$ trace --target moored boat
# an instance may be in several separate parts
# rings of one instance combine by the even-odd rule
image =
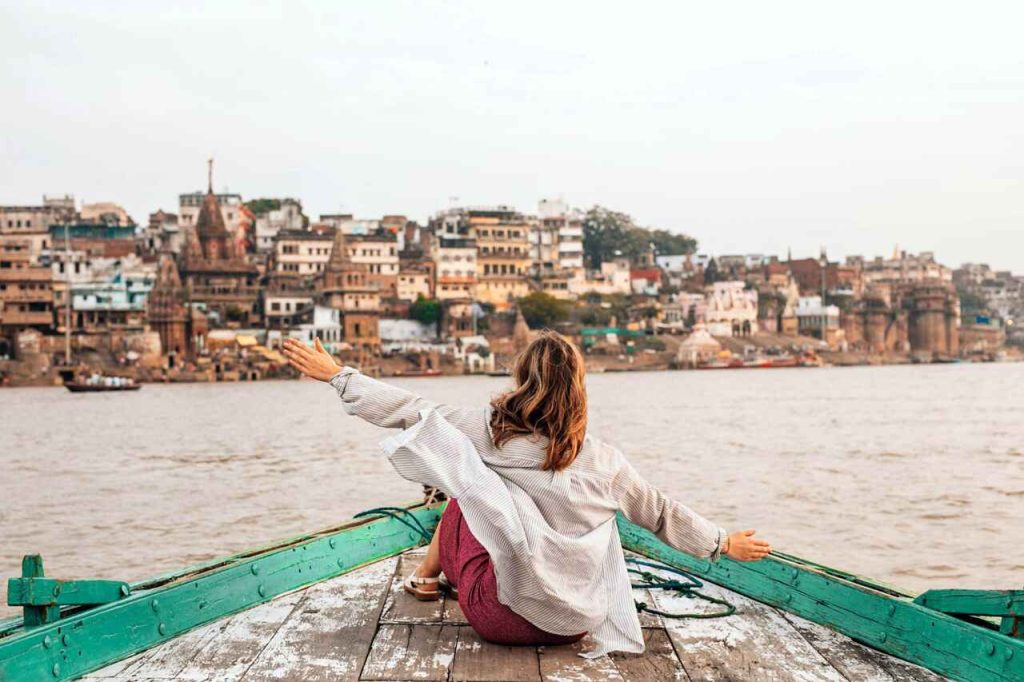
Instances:
[[[661,563],[637,567],[648,576],[679,569],[697,577],[695,589],[659,589],[654,579],[635,592],[648,651],[636,656],[615,654],[587,660],[575,656],[586,643],[563,647],[505,647],[484,643],[467,624],[455,599],[421,603],[402,592],[401,581],[418,563],[416,554],[439,520],[444,503],[376,510],[367,518],[133,584],[117,581],[61,581],[45,576],[39,557],[25,557],[22,577],[9,581],[9,604],[24,607],[24,617],[0,623],[0,680],[74,679],[84,675],[111,680],[160,679],[312,679],[439,680],[674,679],[942,679],[924,668],[957,680],[1024,680],[1024,591],[933,590],[915,597],[876,582],[781,553],[750,565],[723,559],[715,565],[678,552],[621,517],[618,522],[623,546],[633,558]],[[733,615],[708,620],[722,601],[735,608]],[[697,589],[718,602],[690,598]]]
[[[431,369],[396,370],[392,374],[393,377],[436,377],[442,375],[442,371],[438,369]]]
[[[141,389],[141,385],[130,378],[93,375],[84,379],[76,379],[65,382],[64,386],[73,393],[85,393],[119,391],[133,391]]]

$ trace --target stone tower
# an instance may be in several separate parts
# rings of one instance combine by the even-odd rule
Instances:
[[[234,240],[226,225],[216,196],[212,187],[212,158],[209,162],[208,179],[208,191],[200,208],[195,227],[197,238],[203,258],[209,261],[221,261],[230,260],[235,257]]]
[[[339,311],[343,340],[356,348],[373,352],[379,351],[380,343],[379,331],[380,293],[378,286],[370,281],[368,265],[352,262],[344,234],[340,229],[336,231],[329,260],[317,286],[322,304]]]
[[[913,289],[909,294],[910,323],[909,328],[911,350],[952,357],[958,355],[958,315],[959,303],[955,294],[948,285],[938,284],[924,284]]]
[[[156,281],[147,298],[147,314],[150,327],[160,335],[162,353],[170,358],[183,358],[189,354],[188,329],[189,312],[184,302],[185,291],[178,274],[177,267],[171,255],[165,252],[160,255],[158,275]]]

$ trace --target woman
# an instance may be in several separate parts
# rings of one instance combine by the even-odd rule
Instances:
[[[756,561],[770,553],[770,546],[749,530],[729,534],[654,488],[633,469],[619,450],[586,433],[587,404],[584,361],[576,346],[560,335],[546,330],[535,338],[517,360],[512,376],[515,388],[493,399],[488,407],[468,409],[433,404],[406,391],[363,376],[350,367],[340,367],[317,340],[313,349],[290,339],[284,352],[297,371],[334,386],[347,412],[380,426],[406,429],[382,444],[401,475],[443,489],[451,498],[423,562],[404,585],[418,599],[437,599],[439,587],[455,591],[469,624],[485,639],[505,645],[538,645],[572,643],[590,632],[596,644],[589,656],[613,651],[642,652],[643,638],[633,601],[615,520],[617,510],[676,549],[714,561],[723,553],[738,561]]]

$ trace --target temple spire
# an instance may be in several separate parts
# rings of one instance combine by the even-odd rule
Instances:
[[[213,163],[213,157],[208,160],[208,193],[213,193],[212,185]]]

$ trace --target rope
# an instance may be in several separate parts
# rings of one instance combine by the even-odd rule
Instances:
[[[370,516],[389,517],[403,524],[419,535],[425,542],[429,543],[432,538],[432,534],[428,532],[421,522],[418,517],[413,514],[406,509],[399,507],[379,507],[365,510],[355,514],[353,518],[360,518]]]
[[[705,619],[726,617],[735,613],[736,607],[725,600],[707,595],[699,591],[704,584],[691,574],[671,566],[627,557],[627,572],[640,577],[642,581],[631,583],[632,587],[637,588],[674,590],[677,594],[690,598],[697,598],[723,606],[722,610],[709,613],[671,613],[652,608],[644,602],[634,601],[638,612],[644,611],[667,618],[676,619]],[[683,580],[675,580],[663,577],[641,569],[628,566],[628,564],[647,567],[673,573],[683,578]]]

